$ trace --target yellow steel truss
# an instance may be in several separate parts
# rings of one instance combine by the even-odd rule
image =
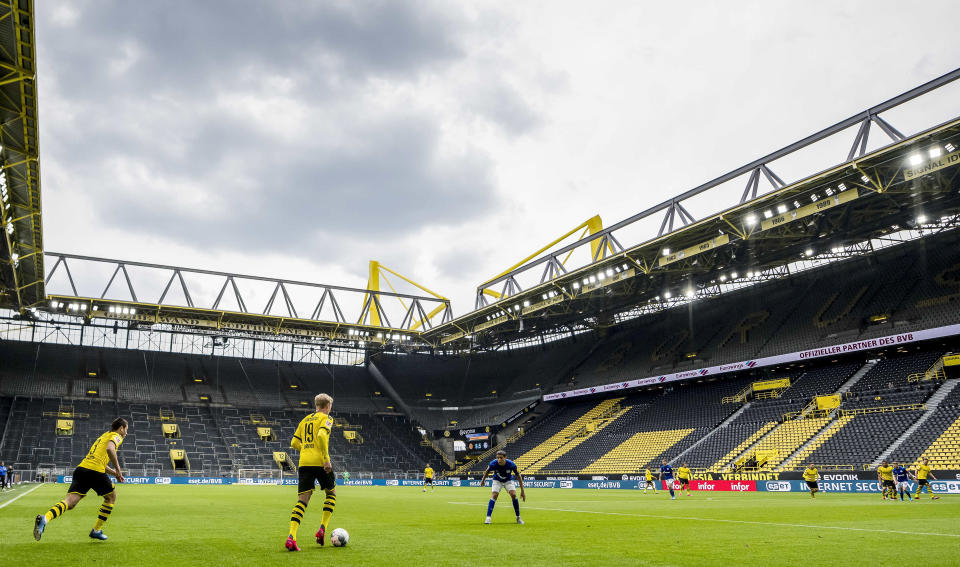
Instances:
[[[602,220],[599,215],[595,215],[549,243],[492,278],[489,281],[495,280],[507,274],[520,267],[529,261],[532,260],[569,237],[578,231],[582,230],[578,240],[583,238],[588,235],[592,235],[603,230]],[[597,258],[602,239],[598,238],[590,242],[592,258]],[[501,294],[493,290],[485,288],[482,293],[500,299]],[[615,254],[614,249],[608,241],[605,246],[610,254]],[[560,264],[565,265],[574,251],[570,251]]]
[[[381,306],[379,300],[380,285],[381,279],[394,293],[398,293],[388,278],[386,274],[391,274],[426,293],[444,302],[419,319],[414,318],[409,329],[415,331],[444,310],[447,306],[448,299],[405,276],[387,267],[375,260],[370,260],[369,265],[369,275],[366,289],[372,293],[364,295],[364,306],[370,305],[367,309],[370,325],[376,327],[382,327]],[[410,310],[413,305],[409,306],[399,296],[397,299],[405,309]]]

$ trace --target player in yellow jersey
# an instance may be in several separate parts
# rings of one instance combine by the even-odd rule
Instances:
[[[435,487],[433,481],[434,470],[428,463],[424,471],[424,486],[422,492],[426,492],[427,485],[430,485],[431,489],[431,493],[435,491]]]
[[[692,477],[692,473],[685,462],[677,470],[677,477],[679,481],[681,495],[685,491],[687,495],[691,495],[690,486],[690,481]]]
[[[932,500],[940,499],[935,495],[930,484],[929,483],[928,478],[937,479],[932,472],[930,467],[928,458],[923,458],[921,465],[917,466],[914,474],[918,484],[914,498],[919,499],[922,491],[925,487]]]
[[[878,480],[882,488],[882,500],[888,500],[886,499],[895,500],[896,498],[896,486],[893,477],[893,468],[885,459],[877,469]]]
[[[803,471],[803,478],[806,482],[812,498],[815,498],[815,495],[819,490],[818,482],[819,474],[818,470],[813,463],[809,463],[807,468]]]
[[[298,500],[291,513],[289,533],[285,546],[288,551],[300,551],[296,541],[297,532],[317,482],[325,492],[325,497],[321,525],[315,536],[318,544],[323,545],[327,526],[336,504],[335,479],[329,452],[329,440],[334,421],[330,417],[333,400],[329,395],[321,393],[315,397],[315,412],[305,417],[298,426],[291,442],[291,447],[300,451],[299,467]]]
[[[645,494],[648,488],[652,488],[655,495],[657,491],[656,487],[651,470],[647,467],[645,471],[645,481],[644,492]]]
[[[34,537],[39,542],[48,523],[74,507],[92,488],[103,500],[94,526],[89,535],[91,539],[106,540],[107,536],[103,534],[102,527],[111,514],[116,501],[114,486],[108,475],[113,475],[119,484],[124,482],[116,451],[122,443],[128,431],[128,422],[121,417],[112,421],[111,430],[99,436],[84,458],[74,471],[67,496],[48,510],[45,514],[37,516],[35,520]]]

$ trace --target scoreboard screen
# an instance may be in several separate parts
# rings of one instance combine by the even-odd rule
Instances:
[[[474,433],[465,435],[466,450],[468,454],[475,453],[482,453],[490,448],[490,433]]]
[[[483,453],[489,449],[492,445],[491,437],[489,433],[468,433],[454,439],[454,448],[456,453],[471,455]]]

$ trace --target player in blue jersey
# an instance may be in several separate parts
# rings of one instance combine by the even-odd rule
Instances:
[[[901,501],[905,500],[903,499],[905,494],[910,501],[912,501],[912,497],[910,492],[909,481],[910,476],[909,473],[902,463],[901,463],[893,469],[893,473],[896,484],[896,488],[899,492]]]
[[[496,459],[491,461],[481,480],[483,485],[488,475],[492,475],[492,493],[488,506],[485,524],[490,524],[492,512],[501,490],[505,488],[511,496],[513,505],[516,515],[516,521],[519,525],[524,523],[520,515],[519,503],[516,493],[516,484],[513,479],[514,476],[520,487],[520,496],[525,502],[525,494],[522,477],[513,461],[507,460],[505,451],[499,450],[496,455]]]
[[[675,499],[674,484],[674,473],[672,468],[664,458],[660,470],[659,479],[661,482],[665,481],[668,487],[671,499]]]

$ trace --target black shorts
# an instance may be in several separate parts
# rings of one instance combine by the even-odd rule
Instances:
[[[301,466],[299,470],[298,494],[311,491],[315,489],[315,483],[319,483],[320,487],[324,490],[333,490],[336,486],[336,481],[335,474],[332,470],[328,472],[321,466]]]
[[[918,486],[924,486],[929,484],[927,479],[918,479]]]
[[[654,485],[654,480],[652,479],[648,479],[644,482],[648,485]]]
[[[426,484],[428,484],[432,485],[433,483],[433,479],[431,478],[425,478],[424,482],[426,486]]]
[[[896,486],[893,480],[883,480],[881,485],[885,488],[895,488]]]
[[[813,489],[818,489],[818,485],[817,481],[806,481],[808,488]]]
[[[685,486],[689,485],[689,479],[679,479],[681,486]]]
[[[114,486],[106,472],[99,472],[82,467],[78,467],[73,471],[72,481],[67,493],[77,494],[82,496],[87,494],[90,489],[94,490],[98,496],[103,496],[114,491]]]

